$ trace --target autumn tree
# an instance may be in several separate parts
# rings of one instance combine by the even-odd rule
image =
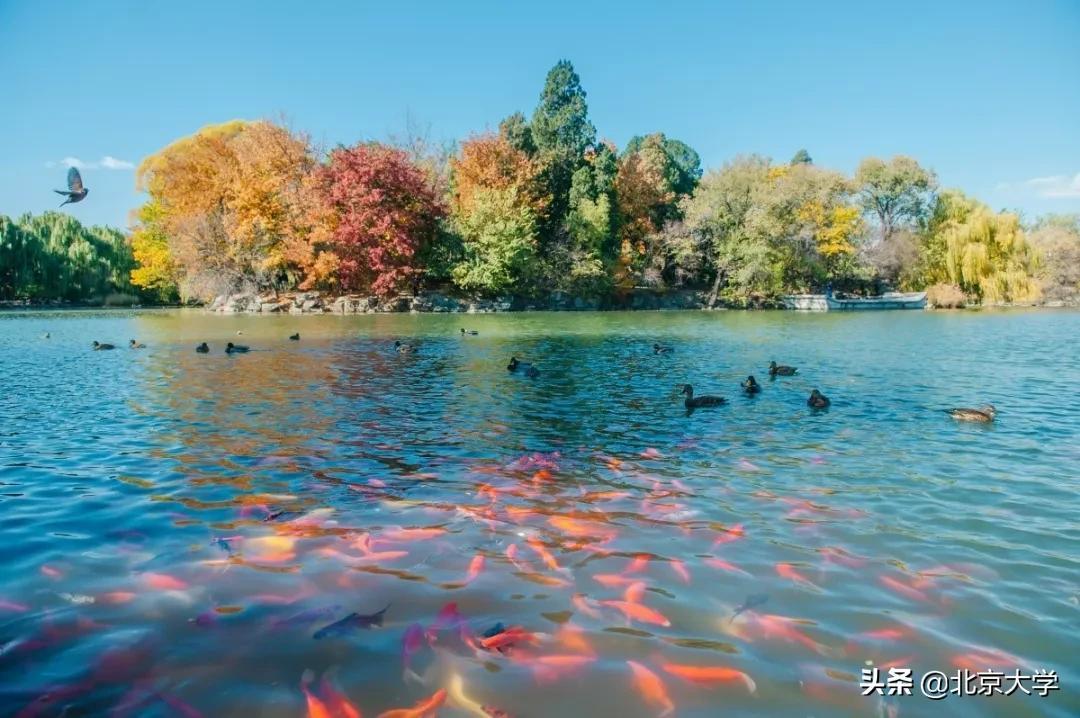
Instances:
[[[193,135],[180,139],[142,161],[136,174],[137,184],[158,206],[158,226],[168,238],[170,260],[178,267],[179,282],[184,293],[202,298],[243,288],[261,289],[292,284],[307,268],[289,266],[284,244],[299,231],[297,223],[305,220],[300,200],[305,179],[315,162],[307,138],[268,122],[234,121],[205,127]]]
[[[453,201],[455,212],[468,214],[474,210],[477,194],[486,190],[500,190],[515,189],[516,201],[530,208],[536,218],[543,217],[551,200],[542,183],[540,165],[521,150],[514,147],[505,136],[488,133],[471,137],[461,144],[459,155],[450,161],[453,180]]]
[[[153,295],[160,301],[171,301],[178,295],[177,279],[179,271],[169,249],[169,239],[163,224],[164,212],[159,202],[151,200],[140,207],[135,214],[135,225],[130,236],[131,249],[136,266],[130,271],[131,283]]]
[[[1049,301],[1076,301],[1080,296],[1080,215],[1050,215],[1037,221],[1029,232],[1030,243],[1038,250],[1040,259],[1037,274],[1043,296]]]
[[[352,147],[333,150],[326,165],[315,171],[315,186],[323,207],[333,212],[334,222],[329,234],[329,243],[336,257],[338,278],[342,288],[350,290],[370,290],[380,295],[389,295],[409,285],[415,289],[422,275],[422,268],[418,264],[418,256],[433,239],[444,210],[422,170],[413,163],[402,150],[377,143],[362,143]]]

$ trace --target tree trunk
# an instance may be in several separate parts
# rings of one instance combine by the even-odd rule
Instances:
[[[712,309],[715,305],[720,285],[726,273],[722,269],[718,269],[714,282],[707,301],[707,308]]]

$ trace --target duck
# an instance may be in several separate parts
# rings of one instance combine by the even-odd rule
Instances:
[[[654,354],[659,354],[672,353],[674,350],[672,346],[662,345],[658,343],[654,343],[653,348]]]
[[[769,375],[774,377],[778,375],[783,376],[791,376],[797,374],[797,368],[784,365],[777,365],[776,361],[771,361],[768,369]]]
[[[468,335],[475,336],[479,335],[477,330],[467,330],[464,328],[460,329],[462,336]]]
[[[746,380],[741,383],[742,388],[746,394],[751,395],[761,392],[761,386],[757,382],[754,376],[750,375]]]
[[[722,397],[710,395],[694,396],[694,390],[691,384],[684,384],[681,394],[687,395],[684,404],[687,409],[692,409],[704,407],[720,406],[726,403],[726,399]]]
[[[520,362],[516,357],[512,357],[506,369],[512,373],[520,371],[526,376],[530,378],[535,378],[539,376],[539,371],[533,364],[525,362]]]
[[[294,341],[299,341],[300,339],[300,335],[299,333],[295,333],[289,336],[289,340]]]
[[[116,349],[114,345],[107,343],[100,343],[96,340],[92,343],[93,350],[111,350]]]
[[[238,353],[245,353],[250,351],[249,347],[245,345],[236,345],[231,342],[228,342],[225,350],[227,354]]]
[[[829,407],[831,401],[817,389],[813,389],[807,401],[807,405],[815,409],[823,409]]]
[[[416,353],[417,349],[414,345],[406,343],[402,343],[400,340],[396,340],[394,344],[395,349],[400,353],[404,354],[409,353]]]
[[[244,333],[240,330],[237,330],[236,333],[237,336],[240,336]]]
[[[51,338],[51,334],[50,332],[46,332],[42,335],[42,339],[47,339]]]
[[[209,353],[209,348],[207,343],[203,342],[196,347],[195,351],[198,353]]]
[[[989,423],[993,422],[996,416],[996,408],[991,404],[987,404],[982,407],[977,409],[973,408],[954,408],[946,410],[953,419],[960,421],[965,421],[981,423]]]
[[[129,342],[129,348],[134,349],[139,349],[146,348],[146,345],[132,338]]]

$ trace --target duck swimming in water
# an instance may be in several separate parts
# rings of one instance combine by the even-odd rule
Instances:
[[[691,384],[684,384],[681,394],[687,395],[684,404],[687,409],[692,409],[704,407],[720,406],[726,403],[726,399],[722,397],[710,395],[694,396],[694,390]]]
[[[946,410],[954,420],[982,423],[990,423],[994,421],[996,414],[996,409],[992,404],[988,404],[978,409],[970,408],[954,408]]]
[[[672,346],[662,345],[658,343],[654,343],[653,348],[654,354],[659,354],[672,353],[674,350]]]
[[[400,353],[404,354],[411,353],[416,353],[417,349],[414,345],[406,343],[402,343],[400,340],[396,340],[394,344],[395,349]]]
[[[289,336],[289,340],[294,341],[298,341],[300,340],[300,336],[299,332]]]
[[[139,349],[146,348],[146,344],[138,342],[134,339],[129,340],[129,348],[134,349]]]
[[[756,394],[761,392],[761,386],[756,381],[755,376],[749,375],[746,380],[741,383],[744,393],[751,395]]]
[[[209,353],[209,348],[207,343],[203,342],[196,347],[196,353]]]
[[[95,340],[92,345],[93,350],[112,350],[116,347],[114,345],[106,343],[100,343]]]
[[[231,342],[229,342],[226,347],[226,353],[230,354],[235,353],[245,353],[250,351],[250,347],[243,345],[236,345]]]
[[[791,376],[797,374],[797,368],[784,365],[777,365],[776,361],[771,361],[768,370],[770,376],[774,377],[778,375],[781,376]]]
[[[468,335],[475,336],[479,335],[477,330],[466,330],[465,328],[461,328],[460,331],[463,336]]]
[[[831,404],[830,400],[817,389],[813,389],[810,396],[807,401],[807,405],[812,408],[819,409],[827,408]]]
[[[510,373],[516,373],[520,371],[526,376],[530,378],[535,378],[539,376],[539,371],[533,364],[519,361],[516,357],[512,357],[506,368]]]

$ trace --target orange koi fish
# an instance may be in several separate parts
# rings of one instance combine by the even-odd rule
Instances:
[[[822,590],[802,574],[789,563],[777,563],[775,567],[777,574],[784,578],[810,587],[818,590]]]
[[[560,627],[556,633],[556,639],[567,648],[573,651],[586,655],[595,656],[595,650],[585,637],[585,633],[583,629],[577,625],[567,622]]]
[[[569,535],[580,537],[603,537],[612,536],[616,533],[609,528],[601,526],[595,522],[582,520],[564,516],[552,516],[547,520],[551,525]]]
[[[924,592],[895,578],[883,575],[879,577],[879,582],[899,594],[909,599],[922,602],[931,602],[930,596]]]
[[[746,576],[751,576],[750,573],[725,560],[713,557],[704,559],[704,563],[709,566],[718,569],[740,574]]]
[[[362,718],[361,711],[340,692],[336,688],[324,674],[320,683],[320,692],[324,700],[324,705],[330,709],[334,718]]]
[[[670,715],[674,712],[675,707],[668,694],[666,687],[660,678],[652,671],[642,664],[628,660],[627,664],[633,673],[633,686],[646,702],[661,710],[657,718],[663,718]]]
[[[649,447],[644,450],[640,455],[644,458],[651,459],[655,459],[662,458],[663,454],[655,448]]]
[[[132,592],[120,591],[104,593],[98,597],[98,601],[102,603],[113,604],[118,604],[127,603],[133,600],[136,596],[136,594]]]
[[[796,620],[788,617],[772,614],[758,614],[752,617],[752,621],[764,638],[779,638],[788,642],[797,643],[806,647],[821,655],[827,654],[828,650],[824,645],[817,642],[798,628]]]
[[[482,648],[489,651],[500,650],[521,643],[539,644],[539,639],[535,634],[524,629],[522,626],[515,625],[509,627],[502,631],[491,636],[479,639],[479,643]]]
[[[636,582],[636,579],[619,574],[595,574],[591,577],[599,583],[609,588],[628,585]]]
[[[729,528],[727,528],[713,541],[713,546],[731,542],[741,539],[745,537],[745,531],[742,524],[737,524]]]
[[[167,574],[145,573],[143,577],[144,582],[151,588],[156,590],[171,591],[181,591],[188,588],[188,583]]]
[[[1023,666],[1022,660],[1015,656],[996,649],[981,649],[975,651],[954,655],[950,661],[953,666],[974,672],[985,671],[991,669],[999,669],[1014,668]]]
[[[662,665],[663,670],[670,674],[691,682],[708,685],[721,682],[741,681],[746,685],[750,693],[756,693],[756,684],[749,675],[744,672],[727,667],[717,666],[696,666],[680,664],[666,663]]]
[[[382,531],[378,537],[378,541],[397,542],[408,542],[428,540],[447,534],[447,530],[442,528],[393,528]]]
[[[687,584],[691,583],[691,576],[683,561],[679,560],[674,560],[670,562],[672,570]]]
[[[670,621],[663,614],[640,603],[624,601],[608,600],[598,602],[602,605],[610,607],[618,610],[629,620],[636,620],[640,622],[667,627],[671,625]]]
[[[625,589],[624,596],[624,601],[631,603],[640,603],[644,596],[646,585],[644,582],[638,581],[631,584]]]
[[[40,568],[40,572],[44,575],[50,578],[54,579],[58,579],[62,577],[62,572],[55,568],[51,566],[47,565],[42,565]]]
[[[433,718],[438,708],[445,702],[448,692],[444,689],[439,689],[430,697],[417,703],[414,707],[410,708],[392,710],[381,713],[377,718]]]
[[[530,548],[539,555],[541,559],[548,568],[554,571],[562,571],[562,567],[558,563],[553,555],[544,545],[539,539],[531,537],[525,540]]]
[[[835,547],[828,546],[817,549],[826,562],[833,562],[851,568],[860,568],[866,565],[867,559],[863,557],[856,556],[848,552],[841,548]]]
[[[478,552],[473,558],[470,563],[465,580],[466,584],[470,583],[477,578],[483,569],[485,560],[484,556]]]
[[[646,554],[638,554],[623,571],[624,574],[637,573],[647,570],[650,559],[650,556]]]
[[[506,547],[505,553],[507,557],[517,570],[528,573],[533,571],[532,567],[527,562],[518,560],[518,548],[516,544],[511,544]]]
[[[584,614],[593,618],[600,618],[601,614],[594,608],[593,604],[594,603],[583,594],[577,592],[572,598],[572,603],[577,610]]]
[[[310,691],[309,686],[314,677],[309,670],[305,672],[300,684],[301,689],[305,697],[307,708],[307,718],[336,718],[329,707],[318,697]]]

